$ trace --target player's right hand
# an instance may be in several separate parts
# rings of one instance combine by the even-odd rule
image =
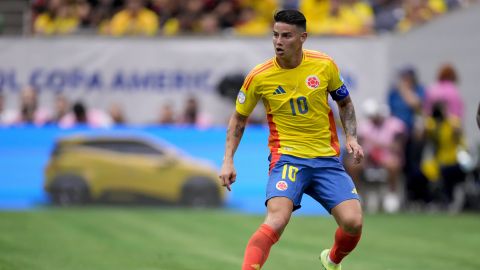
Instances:
[[[234,161],[230,161],[224,160],[219,177],[221,185],[226,187],[228,191],[231,191],[231,185],[235,182],[236,178],[236,171],[233,162]]]

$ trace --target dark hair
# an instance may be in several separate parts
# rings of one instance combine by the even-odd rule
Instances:
[[[445,64],[439,70],[437,79],[440,81],[448,81],[456,83],[458,80],[456,72],[454,68],[451,64]]]
[[[439,102],[435,102],[432,106],[432,110],[431,115],[435,120],[439,121],[443,121],[446,117],[445,112],[446,106],[445,102],[441,101],[437,101]]]
[[[414,87],[416,87],[419,83],[416,70],[413,66],[408,65],[403,67],[399,70],[399,75],[400,77],[410,79]]]
[[[77,123],[87,123],[87,110],[84,104],[80,101],[79,101],[74,104],[72,109]]]
[[[296,10],[282,10],[277,12],[276,12],[274,16],[274,21],[277,22],[281,22],[292,25],[295,25],[300,28],[304,31],[306,31],[306,19],[305,17],[300,11]]]

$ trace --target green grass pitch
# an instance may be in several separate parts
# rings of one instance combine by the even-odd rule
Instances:
[[[245,246],[250,236],[262,221],[264,217],[223,211],[153,208],[106,208],[43,209],[18,212],[0,212],[0,270],[21,270],[25,269],[46,270],[121,270],[213,270],[240,269]],[[453,269],[480,270],[480,215],[468,215],[400,214],[366,216],[363,236],[359,246],[343,263],[343,270],[449,270]],[[296,270],[321,269],[317,257],[323,248],[331,246],[335,227],[332,217],[294,216],[278,244],[274,246],[263,270]]]

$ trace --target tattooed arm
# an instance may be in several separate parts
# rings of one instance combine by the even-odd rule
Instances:
[[[349,96],[337,102],[339,108],[339,112],[341,120],[346,136],[346,148],[349,154],[353,154],[355,160],[358,164],[362,160],[364,155],[362,147],[358,144],[357,139],[357,133],[356,128],[357,128],[355,112],[353,104],[351,99]]]
[[[247,117],[242,115],[237,112],[234,112],[230,119],[228,126],[226,140],[225,153],[223,162],[221,170],[219,177],[222,184],[224,186],[230,191],[231,189],[231,184],[235,183],[236,177],[236,173],[233,161],[233,158],[239,144],[243,135],[247,122]]]

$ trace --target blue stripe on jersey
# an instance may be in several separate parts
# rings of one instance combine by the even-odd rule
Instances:
[[[336,101],[340,101],[349,96],[349,92],[345,84],[342,85],[342,86],[335,90],[330,92],[331,97]]]

